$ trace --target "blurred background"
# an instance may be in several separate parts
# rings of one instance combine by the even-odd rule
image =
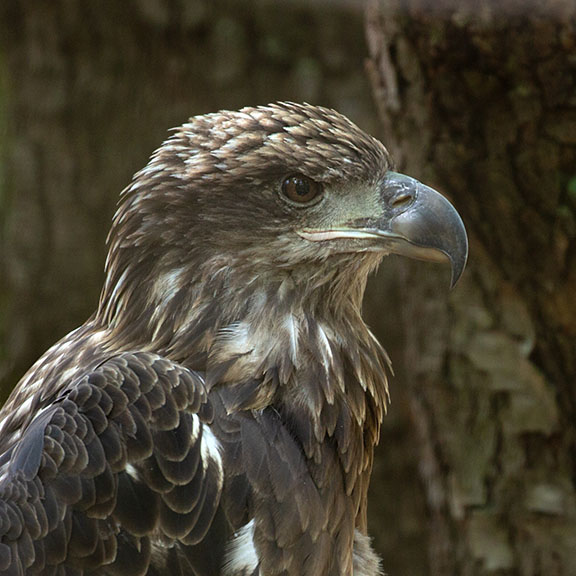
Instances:
[[[576,574],[576,5],[575,0],[380,0],[50,0],[2,0],[0,7],[0,392],[2,402],[23,373],[52,343],[85,320],[95,308],[103,278],[105,239],[118,195],[171,129],[195,114],[281,100],[305,101],[338,109],[390,147],[400,169],[441,190],[452,199],[465,220],[471,239],[470,265],[461,282],[450,295],[448,269],[388,259],[368,288],[365,316],[392,357],[396,374],[391,384],[392,401],[377,454],[370,504],[371,534],[390,576],[553,576]]]

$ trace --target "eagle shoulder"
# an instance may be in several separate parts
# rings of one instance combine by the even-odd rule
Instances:
[[[223,479],[222,463],[218,443],[209,429],[212,413],[200,375],[158,355],[146,353],[122,353],[105,361],[69,386],[50,404],[38,412],[23,432],[18,442],[5,456],[0,478],[0,573],[7,574],[50,573],[60,566],[59,574],[68,574],[67,568],[89,570],[104,566],[110,574],[145,574],[152,562],[163,562],[159,549],[169,554],[175,543],[192,546],[202,540],[210,527],[219,502]]]

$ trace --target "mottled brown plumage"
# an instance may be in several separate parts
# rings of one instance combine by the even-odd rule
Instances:
[[[105,285],[96,314],[46,353],[24,377],[1,412],[0,429],[0,574],[107,574],[340,575],[380,575],[379,561],[366,536],[367,491],[375,446],[387,400],[387,356],[361,319],[360,308],[367,276],[389,251],[427,259],[449,258],[457,280],[465,264],[467,245],[463,225],[451,205],[433,190],[391,171],[386,148],[334,111],[307,105],[282,103],[196,117],[175,131],[125,190],[110,233]]]

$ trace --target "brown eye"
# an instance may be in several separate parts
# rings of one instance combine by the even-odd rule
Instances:
[[[303,204],[308,203],[317,198],[322,193],[322,185],[319,183],[303,175],[297,174],[286,177],[282,184],[282,192],[284,196],[293,202]]]

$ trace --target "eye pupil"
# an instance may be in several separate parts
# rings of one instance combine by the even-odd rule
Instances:
[[[301,204],[308,203],[318,197],[322,190],[321,184],[305,176],[298,174],[286,177],[282,184],[282,192],[284,196],[293,202]]]
[[[310,189],[308,182],[300,178],[296,178],[298,179],[295,179],[295,191],[297,195],[301,196],[305,196],[309,194],[309,187]]]

